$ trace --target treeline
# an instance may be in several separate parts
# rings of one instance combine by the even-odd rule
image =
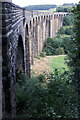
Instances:
[[[28,10],[48,10],[54,8],[56,8],[56,11],[59,12],[70,12],[72,9],[72,7],[77,5],[77,3],[73,4],[75,3],[64,3],[62,6],[58,7],[56,7],[58,6],[54,4],[52,5],[30,5],[23,8],[26,8]]]
[[[24,7],[29,10],[48,10],[52,8],[56,8],[58,6],[54,5],[32,5]]]
[[[77,3],[73,4],[74,3],[69,4],[65,3],[61,6],[59,7],[57,7],[56,12],[71,12],[74,5],[75,7],[77,5]]]
[[[77,3],[73,4],[75,3],[65,3],[61,6],[77,6]]]

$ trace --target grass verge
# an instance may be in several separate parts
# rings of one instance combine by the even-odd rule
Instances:
[[[60,56],[54,57],[51,61],[50,66],[52,70],[55,69],[63,70],[61,69],[64,68],[65,68],[66,71],[70,70],[69,69],[67,65],[65,64],[65,60],[64,59],[66,58],[65,54],[64,56]]]

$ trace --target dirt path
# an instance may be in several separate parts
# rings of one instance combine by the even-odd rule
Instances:
[[[36,76],[40,74],[45,74],[43,73],[48,74],[49,74],[49,73],[51,70],[50,65],[51,61],[54,57],[65,56],[63,55],[59,55],[55,56],[47,56],[43,58],[39,58],[41,59],[34,58],[34,65],[31,66],[32,73],[33,72],[34,72]]]

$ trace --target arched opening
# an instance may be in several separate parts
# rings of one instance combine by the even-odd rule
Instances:
[[[50,36],[50,28],[51,30],[50,26],[51,22],[50,24],[50,14],[49,17],[49,38]]]
[[[18,46],[17,47],[16,60],[16,70],[19,70],[24,71],[25,70],[24,59],[24,50],[23,45],[22,38],[23,37],[19,36]]]
[[[28,24],[26,25],[25,36],[25,46],[26,58],[26,72],[28,77],[30,77],[30,47],[29,34]]]
[[[49,19],[47,15],[46,20],[46,40],[49,36]]]
[[[29,24],[30,30],[30,35],[29,33],[30,39],[30,56],[31,60],[30,58],[31,64],[33,64],[33,45],[32,34],[33,36],[32,29],[32,25],[31,20]],[[27,25],[27,27],[28,27],[28,26]],[[28,31],[28,28],[27,29]]]

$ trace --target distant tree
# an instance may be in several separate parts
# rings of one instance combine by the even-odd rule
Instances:
[[[65,31],[63,27],[61,27],[61,29],[57,32],[60,34],[65,34]]]
[[[75,4],[73,3],[64,3],[63,6],[75,6]]]
[[[58,6],[54,5],[32,5],[24,7],[29,10],[47,10],[52,8],[56,8]]]
[[[69,6],[62,6],[60,7],[59,7],[55,10],[58,12],[71,12],[72,10],[72,6],[67,7]]]
[[[71,28],[66,28],[65,33],[65,34],[70,35],[72,34],[72,28],[70,27]]]
[[[72,25],[74,20],[73,16],[74,18],[73,14],[68,14],[70,15],[66,15],[64,18],[63,23],[64,26],[71,25]]]

